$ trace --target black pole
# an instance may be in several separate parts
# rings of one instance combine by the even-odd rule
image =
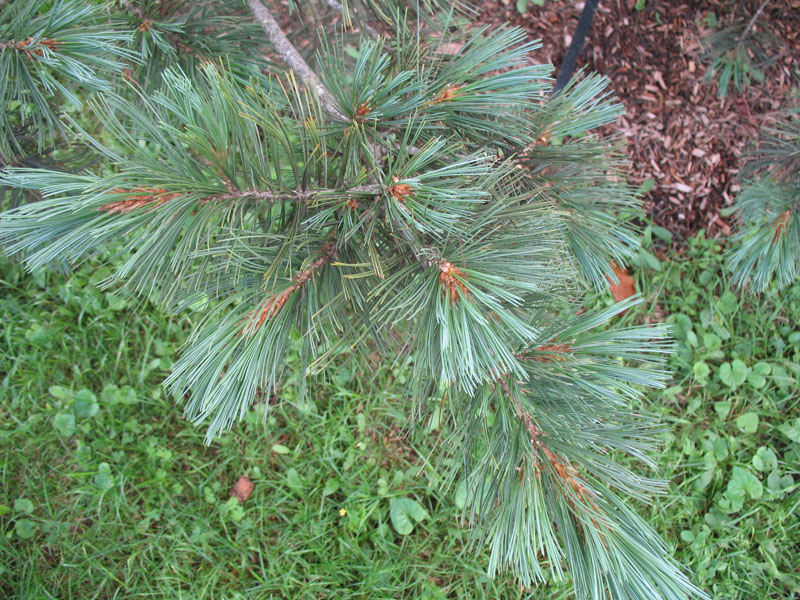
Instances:
[[[566,85],[569,81],[575,68],[579,54],[584,45],[587,34],[591,26],[592,22],[599,0],[586,0],[585,4],[573,36],[572,41],[568,49],[558,75],[552,94],[554,96],[560,92]]]

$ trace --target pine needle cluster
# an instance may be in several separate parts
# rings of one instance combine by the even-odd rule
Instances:
[[[736,10],[732,11],[731,22],[706,38],[703,42],[705,58],[709,65],[705,76],[707,80],[718,78],[718,97],[726,97],[731,83],[737,91],[741,91],[750,85],[752,80],[759,82],[764,80],[764,69],[774,61],[773,51],[779,40],[764,23],[758,20],[770,0],[763,0],[751,15],[738,15]]]
[[[733,272],[735,285],[748,285],[754,292],[763,292],[774,282],[778,289],[786,288],[800,276],[800,110],[796,108],[786,110],[762,130],[758,146],[752,150],[746,158],[742,174],[742,189],[729,213],[736,213],[740,225],[732,240],[732,246],[728,254],[728,263]]]

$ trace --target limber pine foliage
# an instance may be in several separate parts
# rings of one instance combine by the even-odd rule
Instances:
[[[62,114],[82,106],[81,95],[100,90],[109,91],[113,88],[107,76],[115,69],[119,69],[123,60],[134,60],[137,56],[125,47],[126,33],[109,29],[96,19],[101,9],[88,5],[40,0],[0,2],[0,168],[11,166],[56,166],[51,156],[57,138],[63,142],[64,124]],[[9,199],[12,206],[26,201],[29,194],[0,187],[0,203]],[[59,165],[77,162],[62,149]]]
[[[800,111],[796,108],[786,110],[762,131],[758,147],[754,148],[746,159],[742,174],[743,185],[734,205],[728,212],[737,214],[739,223],[727,257],[729,266],[733,272],[733,281],[736,285],[747,286],[754,292],[763,292],[774,282],[779,290],[792,284],[800,274]]]
[[[198,64],[226,56],[232,72],[245,83],[252,77],[259,77],[266,62],[251,38],[261,30],[251,19],[245,6],[235,0],[190,2],[185,0],[110,1],[104,6],[96,3],[40,0],[0,0],[0,108],[0,168],[12,166],[43,167],[78,170],[92,160],[84,151],[69,151],[69,126],[90,95],[113,91],[132,98],[132,91],[121,89],[119,83],[124,80],[149,92],[161,85],[161,72],[170,67],[178,68],[193,77]],[[0,202],[16,206],[35,194],[0,187]]]
[[[127,90],[96,94],[88,103],[103,132],[82,137],[104,158],[102,168],[78,173],[22,167],[6,167],[0,185],[38,192],[43,200],[14,208],[0,217],[0,243],[30,269],[76,262],[110,247],[118,251],[109,285],[121,284],[169,309],[198,311],[197,326],[166,384],[194,423],[208,423],[208,440],[233,426],[257,400],[272,396],[286,378],[287,352],[299,352],[303,372],[296,374],[300,396],[330,361],[345,353],[379,352],[410,366],[409,424],[421,424],[438,407],[445,436],[441,466],[466,488],[465,519],[491,548],[490,575],[512,568],[525,586],[571,573],[578,598],[677,599],[703,595],[683,575],[661,540],[629,506],[625,498],[644,499],[661,484],[626,470],[613,459],[625,452],[648,463],[658,424],[628,408],[642,386],[662,386],[668,375],[658,367],[669,344],[663,327],[620,327],[608,322],[632,303],[582,313],[581,300],[589,288],[605,286],[613,262],[624,264],[637,249],[637,236],[626,220],[638,210],[639,199],[625,186],[618,152],[587,132],[616,118],[621,108],[609,99],[602,78],[589,75],[551,99],[551,67],[529,64],[528,53],[535,48],[520,29],[448,31],[448,13],[436,13],[437,4],[380,14],[380,3],[328,5],[350,23],[377,16],[351,58],[341,36],[324,39],[314,72],[284,37],[267,6],[248,0],[254,19],[295,74],[242,81],[246,68],[228,69],[228,61],[201,61],[163,71],[159,86],[128,81]],[[54,35],[46,49],[55,56],[62,46]],[[17,48],[4,40],[2,62]],[[416,22],[435,34],[426,44]]]
[[[718,77],[718,97],[726,97],[731,82],[739,92],[751,84],[751,79],[761,82],[765,77],[763,69],[772,62],[771,51],[778,42],[776,38],[763,23],[758,22],[770,0],[763,0],[751,15],[738,13],[738,9],[744,7],[745,2],[731,10],[731,23],[707,37],[703,42],[705,58],[709,64],[705,77],[708,80]]]

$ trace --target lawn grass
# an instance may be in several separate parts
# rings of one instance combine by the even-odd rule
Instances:
[[[638,312],[625,317],[630,320],[664,320],[672,324],[677,350],[667,363],[675,378],[666,392],[649,393],[644,408],[659,414],[668,428],[658,461],[661,476],[671,481],[668,494],[642,510],[649,521],[675,548],[675,556],[693,575],[693,581],[715,599],[800,598],[800,385],[800,282],[780,292],[757,295],[730,289],[720,243],[701,236],[689,240],[687,252],[663,264],[660,272],[649,270],[638,272],[638,284],[646,300]]]
[[[402,373],[380,364],[374,376],[355,372],[353,365],[341,364],[326,387],[315,392],[313,411],[291,405],[292,387],[288,385],[262,425],[265,404],[258,405],[237,428],[208,447],[203,444],[204,429],[188,423],[159,387],[189,327],[185,319],[168,320],[148,305],[131,312],[122,296],[99,292],[90,282],[91,265],[68,277],[42,273],[27,277],[17,265],[0,265],[4,348],[0,356],[2,439],[0,518],[0,596],[19,598],[400,598],[520,598],[520,588],[510,577],[491,581],[483,574],[488,559],[480,549],[467,549],[468,533],[460,526],[452,492],[444,492],[436,470],[422,459],[428,448],[416,448],[404,435],[406,413]],[[390,522],[389,506],[393,497],[417,500],[428,514],[408,536],[397,535]],[[241,505],[228,491],[243,473],[254,482],[254,494]],[[433,445],[438,434],[433,431],[419,443]]]
[[[453,490],[444,490],[436,468],[424,460],[439,438],[436,431],[407,436],[403,370],[380,363],[374,372],[345,359],[335,366],[327,385],[316,388],[312,406],[294,406],[291,383],[270,404],[266,424],[261,424],[266,404],[258,404],[238,427],[208,447],[203,444],[203,428],[182,420],[181,411],[159,388],[191,324],[184,318],[167,319],[150,305],[131,307],[123,295],[99,291],[95,284],[107,274],[90,263],[73,274],[24,274],[18,266],[0,261],[0,314],[2,318],[0,409],[0,531],[0,596],[19,598],[515,598],[570,599],[569,584],[522,591],[510,576],[491,581],[483,575],[488,559],[483,548],[469,546],[469,535],[460,525]],[[790,598],[800,593],[797,479],[800,474],[800,413],[796,380],[800,375],[800,285],[780,294],[748,298],[728,294],[717,243],[698,238],[682,258],[662,264],[662,271],[641,270],[638,282],[647,302],[622,318],[630,322],[660,317],[676,324],[677,352],[669,361],[676,378],[671,389],[647,395],[646,408],[660,413],[669,427],[659,460],[660,474],[672,481],[668,494],[641,508],[697,582],[715,598]],[[390,503],[402,498],[417,501],[423,510],[410,535],[398,535],[390,518]],[[254,492],[242,505],[227,492],[243,473],[254,482]]]

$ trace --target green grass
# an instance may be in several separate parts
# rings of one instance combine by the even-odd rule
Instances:
[[[757,295],[730,289],[719,243],[702,237],[689,240],[687,252],[662,265],[661,271],[640,271],[639,284],[647,301],[638,313],[625,317],[632,320],[663,319],[674,325],[677,348],[668,365],[675,376],[672,386],[664,392],[649,393],[647,408],[660,414],[668,429],[659,462],[662,477],[670,479],[669,494],[644,509],[649,521],[675,546],[675,557],[693,573],[693,581],[715,598],[735,599],[764,598],[795,598],[800,596],[800,478],[800,297],[800,282],[782,292]]]
[[[342,360],[325,385],[315,389],[312,407],[295,407],[290,383],[271,401],[265,425],[261,423],[266,404],[257,405],[240,425],[207,448],[202,441],[204,430],[181,419],[181,410],[159,388],[190,325],[185,318],[167,319],[150,305],[131,307],[123,296],[100,291],[93,285],[105,276],[88,265],[70,275],[47,274],[25,275],[18,266],[0,261],[0,315],[2,319],[0,410],[0,597],[29,598],[532,598],[569,598],[569,584],[523,591],[510,577],[489,581],[483,573],[488,560],[482,548],[469,547],[469,533],[459,526],[453,490],[445,491],[435,468],[424,460],[438,440],[437,431],[408,436],[403,371],[378,363],[375,373]],[[622,318],[629,321],[662,318],[675,323],[679,347],[669,363],[676,375],[671,389],[648,395],[647,407],[661,414],[669,428],[659,460],[661,475],[672,480],[668,494],[641,508],[693,574],[693,580],[716,598],[790,598],[800,593],[799,554],[800,413],[796,380],[800,373],[800,284],[778,295],[742,298],[728,294],[718,246],[702,238],[691,241],[688,254],[662,265],[662,271],[640,270],[639,283],[648,301]],[[398,535],[390,515],[391,501],[404,498],[418,502],[422,510],[409,535]],[[241,505],[227,493],[242,473],[256,484],[252,496]]]
[[[262,425],[263,403],[249,413],[244,423],[209,447],[203,446],[203,429],[182,420],[180,409],[167,399],[159,386],[189,326],[184,319],[169,320],[147,305],[133,312],[122,297],[99,292],[88,280],[89,266],[68,277],[41,273],[26,277],[17,265],[0,264],[0,288],[3,335],[0,439],[4,448],[0,464],[0,597],[31,598],[428,598],[520,598],[520,590],[511,578],[490,581],[484,574],[487,556],[467,546],[469,534],[460,526],[452,492],[444,492],[436,470],[422,459],[428,447],[417,448],[403,435],[406,418],[403,374],[381,364],[373,376],[342,364],[326,387],[316,391],[313,410],[300,410],[291,404],[293,388],[288,385]],[[414,499],[428,512],[410,535],[397,535],[390,518],[390,499]],[[241,506],[227,492],[243,473],[256,485],[252,496]],[[418,443],[434,445],[438,434],[433,432]]]

